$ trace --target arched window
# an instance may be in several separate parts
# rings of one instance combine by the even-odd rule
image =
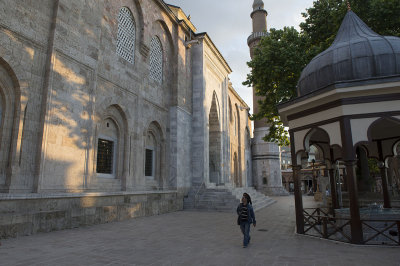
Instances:
[[[163,151],[165,150],[162,134],[161,128],[157,122],[153,121],[149,126],[146,133],[145,144],[144,157],[144,173],[146,180],[146,184],[147,188],[151,190],[155,190],[162,189],[165,184],[164,179],[164,172],[165,174],[164,165],[164,160],[165,160]]]
[[[119,136],[118,128],[115,122],[112,119],[108,118],[103,121],[101,125],[98,139],[97,154],[97,173],[103,175],[106,177],[115,177],[116,169],[116,163],[115,165],[116,156],[118,153],[118,134]]]
[[[101,122],[98,127],[97,141],[96,168],[97,176],[101,178],[112,178],[121,180],[121,185],[124,186],[125,178],[126,178],[123,174],[126,170],[127,162],[125,161],[126,157],[126,130],[127,126],[126,121],[126,117],[119,105],[112,105],[103,111]]]
[[[12,69],[0,56],[0,186],[5,186],[4,188],[8,189],[7,178],[13,178],[8,170],[10,170],[13,166],[13,159],[15,158],[20,122],[19,118],[20,116],[20,111],[18,107],[20,106],[20,90],[18,82]]]
[[[135,39],[136,32],[134,20],[131,12],[128,8],[124,7],[120,9],[118,17],[118,25],[117,48],[117,54],[124,59],[132,64],[134,64]]]
[[[162,76],[163,70],[163,53],[161,43],[158,37],[153,37],[150,44],[150,77],[154,80],[160,83],[162,83],[163,75]]]
[[[150,177],[154,177],[155,173],[155,161],[157,149],[156,150],[157,145],[157,141],[156,141],[155,137],[151,131],[149,131],[147,135],[146,142],[145,161],[145,176]]]

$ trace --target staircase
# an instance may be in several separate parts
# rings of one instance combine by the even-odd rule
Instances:
[[[272,199],[257,191],[253,187],[241,188],[219,188],[213,189],[203,187],[192,189],[184,199],[184,210],[210,211],[231,212],[235,212],[244,192],[248,193],[252,199],[252,205],[255,211],[259,210],[268,206],[276,202]]]
[[[256,211],[266,207],[276,202],[275,200],[267,196],[262,193],[257,191],[252,187],[244,187],[240,188],[234,188],[233,187],[232,192],[236,197],[239,201],[242,197],[243,193],[247,193],[250,195],[252,202],[253,209]]]

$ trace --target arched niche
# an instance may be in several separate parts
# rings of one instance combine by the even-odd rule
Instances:
[[[247,182],[247,186],[251,186],[253,185],[252,178],[252,165],[251,142],[251,138],[250,131],[248,127],[246,127],[245,132],[245,152],[246,170]]]
[[[237,120],[237,127],[235,130],[237,133],[237,137],[238,153],[238,173],[241,186],[243,183],[242,177],[243,179],[242,172],[243,165],[242,144],[242,135],[240,114],[240,110],[238,105],[236,103],[235,105]]]
[[[176,82],[177,84],[176,67],[168,67],[176,65],[176,56],[175,56],[177,48],[175,46],[170,28],[168,26],[164,20],[159,19],[152,22],[152,34],[149,38],[149,47],[151,50],[151,42],[155,39],[153,38],[158,38],[162,47],[162,83],[151,83],[163,88],[162,92],[157,93],[161,94],[165,105],[169,105],[177,102],[177,89]],[[149,55],[149,61],[152,60]]]
[[[21,94],[19,82],[14,72],[8,63],[4,59],[0,57],[0,190],[7,190],[11,183],[11,169],[15,159],[16,149],[18,138],[18,133],[20,113],[20,102]]]
[[[222,143],[220,115],[219,105],[217,96],[214,91],[209,114],[208,120],[209,127],[208,125],[209,133],[209,140],[208,138],[209,146],[209,182],[218,184],[221,180],[221,168],[222,164],[221,147]]]
[[[146,179],[148,189],[149,188],[155,190],[163,189],[166,185],[165,174],[166,171],[165,166],[165,143],[164,134],[162,129],[160,125],[157,121],[152,121],[147,128],[145,133],[144,152],[144,175]]]
[[[236,152],[235,151],[233,158],[233,179],[235,187],[240,187],[242,186],[241,181],[239,175],[239,167],[238,156]]]
[[[376,145],[378,155],[378,160],[383,161],[388,157],[394,156],[394,151],[393,147],[400,139],[400,122],[397,118],[389,117],[381,117],[373,122],[369,127],[367,132],[368,136],[368,140],[371,145]]]
[[[126,189],[126,178],[127,170],[126,172],[127,162],[126,160],[127,156],[127,120],[125,114],[120,106],[116,104],[107,107],[104,111],[99,122],[95,146],[96,148],[96,173],[98,178],[109,178],[119,180],[121,181],[121,188],[122,190]]]
[[[304,144],[304,150],[308,152],[310,151],[310,146],[314,145],[315,146],[322,152],[322,158],[326,158],[329,159],[330,157],[330,144],[331,146],[329,134],[323,129],[319,128],[312,128],[306,135],[304,138],[303,146]]]

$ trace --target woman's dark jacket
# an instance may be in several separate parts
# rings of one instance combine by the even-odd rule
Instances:
[[[248,220],[248,221],[250,224],[252,223],[256,224],[256,221],[254,211],[252,205],[248,203],[247,205],[247,209],[248,215],[247,214]],[[241,212],[241,208],[244,206],[243,203],[240,203],[237,208],[238,220],[238,224],[240,224],[241,218],[240,216]]]

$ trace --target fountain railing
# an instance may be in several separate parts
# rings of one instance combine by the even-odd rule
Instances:
[[[351,243],[351,221],[349,217],[341,217],[335,216],[331,213],[330,213],[328,208],[303,208],[304,222],[304,234],[311,236],[333,240],[347,243]],[[376,219],[378,218],[362,218],[361,220],[363,235],[363,239],[362,244],[367,245],[388,245],[395,246],[400,245],[400,217]]]

